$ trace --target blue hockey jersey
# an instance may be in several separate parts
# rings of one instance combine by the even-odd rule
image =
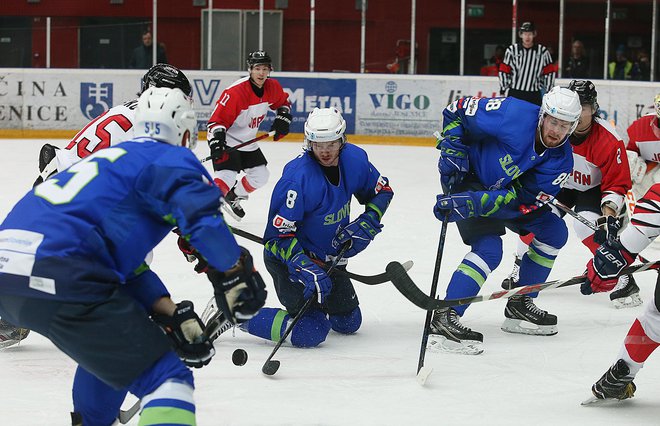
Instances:
[[[176,226],[207,259],[210,264],[221,271],[231,268],[238,261],[239,247],[219,211],[221,194],[206,170],[190,150],[145,138],[139,138],[97,152],[37,186],[19,201],[0,226],[0,291],[61,300],[97,300],[118,285],[124,284],[127,277],[141,265],[146,255]]]
[[[556,148],[546,149],[539,155],[534,149],[540,107],[536,105],[514,98],[485,98],[465,97],[451,103],[443,112],[443,139],[437,144],[439,149],[449,142],[454,146],[458,144],[467,150],[470,164],[470,170],[487,190],[492,191],[493,198],[485,209],[491,217],[510,218],[519,216],[540,200],[547,199],[548,195],[555,197],[573,169],[572,149],[568,142]]]
[[[382,217],[393,195],[388,182],[369,161],[365,151],[355,145],[346,144],[339,155],[339,185],[334,185],[329,182],[318,162],[313,158],[313,154],[304,152],[285,166],[282,176],[276,185],[272,194],[264,240],[266,244],[266,253],[285,261],[296,252],[291,244],[292,238],[296,239],[307,253],[325,261],[338,253],[331,243],[339,227],[350,223],[350,208],[352,196]],[[279,244],[281,239],[287,239],[286,244]]]

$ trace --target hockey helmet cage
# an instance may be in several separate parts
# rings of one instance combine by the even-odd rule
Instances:
[[[172,65],[160,63],[150,68],[143,76],[141,82],[141,89],[139,95],[141,94],[150,87],[155,87],[178,88],[187,96],[192,96],[192,88],[189,81],[182,71]]]
[[[180,89],[150,87],[139,97],[135,113],[135,137],[144,136],[170,144],[194,149],[197,141],[197,122],[191,98],[185,95]]]
[[[272,62],[271,58],[266,51],[259,50],[250,53],[246,61],[249,71],[256,65],[264,64],[269,66],[272,71]]]
[[[311,152],[311,143],[314,142],[320,143],[341,140],[342,147],[346,142],[345,132],[346,128],[346,123],[341,114],[337,108],[332,107],[330,108],[315,108],[309,115],[304,125],[305,149]]]
[[[582,109],[579,96],[576,92],[559,86],[555,86],[547,93],[543,97],[542,104],[539,116],[539,127],[540,127],[544,116],[546,114],[561,120],[568,122],[572,124],[569,134],[573,133],[578,124]]]

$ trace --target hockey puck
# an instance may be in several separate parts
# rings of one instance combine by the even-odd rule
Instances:
[[[248,355],[246,351],[242,349],[237,349],[233,352],[232,357],[232,361],[234,365],[238,366],[242,366],[246,364],[248,359]]]

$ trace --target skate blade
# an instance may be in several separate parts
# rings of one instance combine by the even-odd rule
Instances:
[[[424,386],[428,378],[431,374],[433,371],[433,367],[423,366],[419,371],[417,374],[416,378],[418,382],[421,386]]]
[[[525,320],[518,319],[506,318],[501,327],[501,330],[510,333],[532,335],[549,336],[557,334],[558,330],[556,325],[537,325]]]
[[[11,339],[9,340],[1,341],[0,344],[0,349],[4,349],[20,343],[21,341],[22,340]]]
[[[447,353],[467,355],[480,355],[484,350],[482,346],[482,342],[471,340],[467,340],[458,342],[448,339],[444,336],[440,335],[429,335],[429,340],[427,345],[427,349],[432,352],[439,353]]]
[[[584,406],[600,403],[605,401],[604,399],[600,399],[593,395],[590,396],[590,397],[581,402],[581,405]]]
[[[618,298],[611,301],[611,305],[616,309],[620,309],[631,308],[639,306],[643,304],[641,298],[637,292],[627,297]]]
[[[237,215],[233,210],[228,204],[223,202],[221,206],[223,211],[228,214],[232,217],[237,221],[240,222],[242,219],[242,217]]]
[[[581,402],[581,406],[592,406],[611,405],[618,404],[633,397],[623,399],[609,398],[601,399],[596,397],[592,395],[592,396]]]

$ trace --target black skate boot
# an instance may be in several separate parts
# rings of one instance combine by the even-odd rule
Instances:
[[[245,196],[238,196],[232,188],[224,197],[223,209],[238,221],[240,221],[245,215],[244,209],[240,206],[240,202],[248,198]]]
[[[613,306],[618,309],[638,306],[642,304],[642,300],[639,294],[640,290],[633,276],[631,275],[623,275],[619,277],[617,284],[609,296]]]
[[[506,318],[501,327],[502,330],[506,332],[535,335],[552,335],[557,334],[557,318],[556,316],[538,308],[534,303],[532,297],[525,295],[515,295],[508,300],[504,313]]]
[[[482,344],[483,340],[483,335],[464,326],[460,323],[458,314],[453,308],[445,308],[434,311],[433,317],[430,324],[430,331],[428,348],[433,351],[473,355],[477,355],[483,352]]]
[[[508,290],[516,288],[519,280],[519,273],[520,269],[521,259],[516,254],[515,258],[513,268],[511,272],[508,277],[504,279],[501,285],[502,288]]]
[[[212,298],[208,303],[200,318],[203,324],[205,324],[205,333],[212,342],[216,340],[223,333],[234,327],[234,324],[229,321],[222,310],[215,304],[215,298]]]
[[[8,347],[19,343],[27,337],[30,331],[29,329],[18,327],[11,324],[4,320],[0,319],[0,349]]]
[[[630,372],[629,366],[623,359],[619,359],[592,387],[592,394],[598,399],[613,399],[622,400],[632,398],[636,390],[636,386],[633,382],[633,378],[629,376]]]
[[[49,144],[44,144],[41,149],[39,155],[39,170],[40,174],[37,178],[33,185],[33,187],[41,183],[57,172],[56,150],[59,150],[56,146]]]

